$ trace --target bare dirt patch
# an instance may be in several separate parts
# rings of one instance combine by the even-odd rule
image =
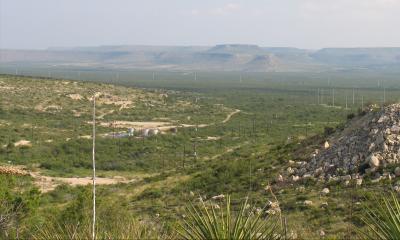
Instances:
[[[206,140],[213,141],[219,140],[221,137],[216,137],[208,136],[206,139]]]
[[[114,121],[112,122],[100,122],[99,125],[103,127],[107,127],[124,128],[158,128],[172,124],[169,122],[141,122],[121,121]],[[90,124],[92,124],[92,122],[87,122]]]
[[[31,142],[27,140],[21,140],[19,141],[14,143],[14,146],[17,147],[27,146],[30,147],[32,146]]]
[[[0,127],[5,126],[9,126],[12,124],[9,122],[4,120],[0,120]]]
[[[105,116],[111,114],[115,113],[114,112],[114,110],[110,110],[110,111],[103,112],[98,115],[97,118],[98,119],[104,119]]]
[[[67,96],[71,98],[73,100],[82,100],[83,98],[83,96],[79,94],[68,94]]]
[[[36,105],[34,109],[41,112],[58,112],[62,110],[62,107],[57,105],[52,105],[44,106],[43,104],[39,104],[37,105]]]
[[[45,193],[54,190],[58,186],[62,184],[67,184],[73,186],[89,185],[93,183],[92,177],[73,177],[69,178],[57,177],[44,176],[39,173],[41,172],[31,172],[30,175],[35,179],[35,183],[39,188],[41,192]],[[129,183],[137,181],[137,179],[128,179],[118,176],[114,176],[116,177],[110,178],[96,177],[96,185],[111,185],[121,183]]]
[[[30,176],[34,179],[34,183],[43,193],[51,191],[61,184],[67,184],[73,186],[85,185],[92,184],[93,181],[91,177],[73,177],[69,178],[59,177],[54,177],[46,176],[42,175],[40,171],[35,171],[37,170],[31,171],[27,170],[25,166],[19,165],[13,166],[0,166],[0,174],[4,174],[20,176]],[[139,180],[138,177],[132,179],[128,179],[124,177],[120,176],[115,176],[110,178],[100,177],[96,177],[96,185],[109,185],[121,183],[130,183]]]
[[[44,111],[49,112],[57,112],[62,110],[62,107],[57,105],[51,105],[44,107]]]
[[[98,92],[97,94],[96,92],[96,102],[101,105],[113,105],[119,107],[119,109],[120,111],[127,108],[132,108],[133,106],[133,102],[132,100],[127,98],[123,98],[119,96],[111,95],[112,94]],[[86,98],[91,101],[92,99],[92,97]]]
[[[0,86],[0,90],[14,90],[15,88],[16,87],[6,86]]]
[[[15,175],[20,176],[24,176],[29,175],[29,172],[25,170],[21,167],[9,166],[0,166],[0,174]]]
[[[81,135],[83,136],[78,136],[78,139],[92,139],[92,136],[88,135]]]
[[[74,109],[73,111],[72,109],[73,116],[76,117],[80,117],[83,113],[84,112],[80,112]]]

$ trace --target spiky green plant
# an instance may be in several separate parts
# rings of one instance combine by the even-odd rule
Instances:
[[[392,239],[400,239],[400,204],[397,196],[393,192],[392,194],[380,197],[374,197],[373,200],[374,203],[372,207],[366,207],[366,211],[360,219],[366,224],[366,230],[360,230],[362,237],[366,239],[376,240],[385,239],[385,240]]]
[[[220,208],[213,204],[207,206],[205,202],[201,201],[200,206],[191,204],[187,209],[188,216],[178,225],[177,232],[184,239],[280,239],[279,225],[277,219],[266,219],[260,214],[254,213],[248,206],[248,202],[247,198],[242,204],[238,212],[236,213],[232,210],[231,205],[230,197],[227,196],[224,208]]]

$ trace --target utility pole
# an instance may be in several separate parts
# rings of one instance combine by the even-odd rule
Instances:
[[[305,134],[307,138],[308,136],[308,126],[309,125],[305,124]]]
[[[255,123],[256,125],[256,120],[254,116],[252,123],[252,128],[253,136],[255,136],[255,132],[256,128]]]
[[[334,108],[335,104],[335,92],[333,87],[332,92],[332,105]]]
[[[354,106],[355,102],[355,90],[353,86],[353,90],[352,94],[353,92],[352,97],[352,103]]]
[[[249,196],[252,190],[252,180],[251,182],[252,174],[252,169],[251,162],[252,164],[251,159],[250,157],[249,160]]]
[[[163,168],[162,166],[163,169],[163,173],[165,170],[165,156],[163,156],[162,159],[162,164]],[[159,156],[161,156],[160,154]]]
[[[185,167],[185,156],[186,152],[185,145],[183,147],[183,151],[182,166],[184,170]]]
[[[383,104],[387,103],[386,102],[386,90],[387,89],[383,88]]]
[[[320,94],[321,96],[320,103],[323,104],[323,89],[321,89],[321,93]]]
[[[33,144],[34,141],[34,125],[32,125],[31,128],[31,140]]]
[[[93,134],[92,138],[93,142],[92,149],[92,158],[93,174],[92,178],[93,190],[93,211],[92,234],[92,240],[95,240],[96,238],[95,232],[96,228],[96,176],[95,157],[95,148],[96,124],[95,120],[96,116],[96,93],[94,93],[93,96]]]
[[[362,95],[361,99],[362,107],[362,111],[364,108],[364,99]]]
[[[239,119],[239,128],[238,126],[239,137],[241,137],[241,123]]]
[[[193,149],[194,153],[193,153],[195,161],[197,161],[197,148],[196,141],[198,140],[195,140],[193,144]]]

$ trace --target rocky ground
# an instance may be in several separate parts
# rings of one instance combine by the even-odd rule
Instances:
[[[21,176],[25,176],[29,175],[29,172],[24,169],[20,167],[8,166],[1,166],[0,164],[0,174],[13,175]]]
[[[348,183],[351,179],[355,180],[358,185],[362,185],[362,179],[367,176],[371,177],[372,181],[379,181],[383,179],[392,179],[400,176],[400,167],[398,167],[400,160],[400,104],[393,104],[379,110],[371,108],[367,110],[361,116],[357,116],[347,123],[344,129],[335,133],[328,137],[326,141],[319,149],[315,149],[311,155],[309,161],[297,162],[293,161],[289,161],[289,167],[284,171],[286,172],[278,177],[282,180],[285,179],[292,181],[296,181],[307,178],[313,178],[322,181],[342,180]]]

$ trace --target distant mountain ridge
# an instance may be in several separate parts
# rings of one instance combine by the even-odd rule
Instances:
[[[400,48],[328,48],[317,50],[312,50],[282,47],[261,47],[256,45],[238,44],[222,44],[211,47],[201,46],[111,46],[62,48],[51,48],[44,50],[22,50],[0,49],[0,64],[34,64],[91,67],[139,69],[154,69],[193,71],[239,71],[258,72],[319,71],[337,69],[367,68],[371,67],[400,66]]]

